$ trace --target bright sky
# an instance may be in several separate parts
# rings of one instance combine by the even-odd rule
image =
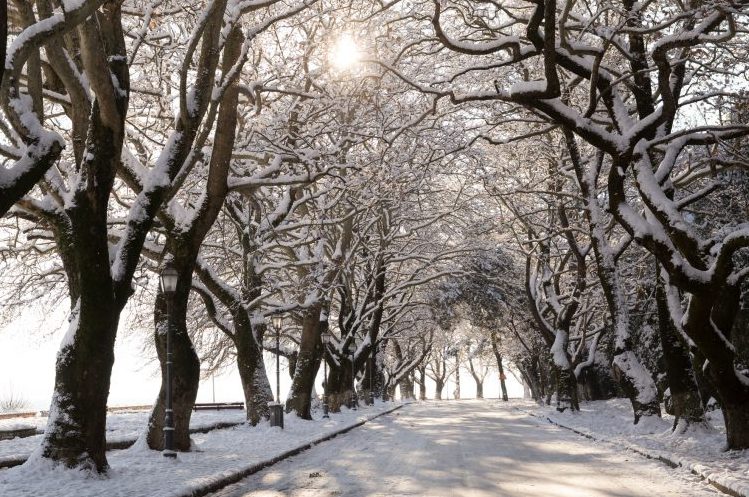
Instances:
[[[22,396],[29,403],[29,410],[48,409],[53,389],[55,360],[58,348],[67,328],[64,315],[66,310],[62,310],[42,317],[40,312],[31,310],[11,325],[0,330],[0,398],[6,398],[11,391]],[[114,366],[110,391],[109,406],[151,404],[158,394],[160,383],[158,364],[152,356],[143,353],[141,340],[150,338],[150,333],[122,333],[122,325],[116,344]],[[226,374],[215,377],[215,401],[244,401],[240,381],[235,369],[229,369]],[[467,370],[461,370],[461,392],[463,397],[468,398],[475,396],[475,383]],[[197,402],[212,402],[214,394],[213,383],[210,378],[201,382]],[[499,397],[499,383],[495,371],[486,380],[484,391],[486,397]],[[273,391],[275,394],[275,360],[273,355],[266,354],[266,367]],[[281,364],[281,394],[284,398],[291,382],[283,358]],[[508,374],[508,388],[510,397],[522,397],[522,388],[512,376]],[[45,335],[39,328],[40,321],[57,330]],[[442,393],[451,399],[455,387],[451,381]],[[317,380],[317,391],[321,393],[322,368]],[[434,388],[431,380],[428,385],[428,397],[433,396]]]
[[[357,63],[361,58],[360,50],[351,34],[343,34],[338,39],[332,48],[328,58],[336,69],[341,70],[347,69]]]

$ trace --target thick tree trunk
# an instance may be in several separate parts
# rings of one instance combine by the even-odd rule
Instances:
[[[403,376],[400,380],[398,384],[400,389],[401,398],[405,400],[415,400],[414,389],[414,382],[411,373]]]
[[[79,466],[84,469],[102,472],[108,468],[106,457],[106,431],[107,399],[109,392],[111,371],[114,363],[114,344],[119,313],[113,306],[111,290],[111,279],[102,277],[98,288],[87,276],[84,280],[91,285],[82,286],[81,296],[71,314],[69,329],[57,357],[55,384],[49,419],[42,444],[42,457],[60,462],[69,467]],[[109,276],[108,258],[97,261],[93,257],[90,264],[102,263],[102,274]]]
[[[709,362],[706,371],[710,383],[715,388],[725,421],[728,449],[749,449],[749,386],[740,377],[741,373],[736,370],[734,350],[724,343],[720,343],[712,338],[714,328],[720,330],[726,338],[730,340],[738,307],[739,290],[734,287],[725,287],[706,294],[691,294],[684,326],[685,332],[694,339],[697,345],[704,353]]]
[[[617,271],[612,262],[608,264],[603,262],[604,256],[596,256],[602,261],[599,265],[599,275],[613,321],[615,330],[614,357],[612,363],[614,377],[630,401],[633,409],[634,424],[638,423],[642,417],[661,415],[657,389],[650,373],[634,353],[632,349],[629,313]],[[610,258],[611,254],[605,256]]]
[[[296,369],[297,359],[298,357],[298,353],[299,352],[295,351],[293,352],[287,356],[288,366],[288,372],[291,379],[293,379]]]
[[[535,366],[538,361],[534,358],[526,361],[525,366],[521,363],[518,367],[525,384],[530,390],[532,399],[541,402],[544,398],[544,394],[542,386],[542,382],[537,367]]]
[[[420,371],[419,372],[419,378],[420,378],[418,382],[419,386],[419,400],[423,401],[427,400],[426,389],[426,380],[427,376],[426,373],[426,366],[424,365],[416,370]]]
[[[460,380],[460,365],[459,356],[456,352],[456,357],[455,380],[455,389],[453,393],[453,398],[456,400],[460,400],[461,396],[461,392],[460,387],[461,387]]]
[[[118,103],[123,121],[115,123],[103,121],[97,100],[93,105],[86,143],[89,151],[80,167],[81,173],[86,179],[61,218],[67,217],[69,221],[55,227],[56,240],[63,241],[60,250],[67,277],[72,309],[68,331],[57,356],[54,392],[40,455],[69,467],[78,467],[99,472],[107,471],[106,446],[106,415],[111,373],[114,362],[114,346],[120,314],[129,295],[117,295],[116,284],[111,274],[107,218],[107,205],[121,151],[127,97],[122,95]],[[101,20],[119,22],[119,10],[108,7]],[[128,89],[127,78],[123,77],[120,82],[123,88]],[[116,37],[122,32],[111,33]]]
[[[583,197],[586,217],[600,280],[614,326],[615,341],[612,368],[616,379],[632,404],[635,424],[644,416],[660,416],[660,405],[655,384],[650,373],[633,352],[631,341],[631,325],[627,300],[618,270],[613,249],[605,235],[605,213],[599,202],[597,184],[598,173],[592,174],[584,168],[573,133],[568,129],[564,129],[565,139]]]
[[[251,425],[256,425],[260,420],[269,418],[270,413],[268,403],[273,401],[273,395],[265,368],[263,352],[257,343],[262,343],[262,329],[256,341],[248,315],[241,324],[235,317],[235,325],[236,333],[234,340],[237,356],[237,365],[245,400],[246,412],[246,418]]]
[[[663,353],[667,378],[671,397],[673,413],[675,417],[673,429],[676,429],[680,421],[687,423],[705,423],[705,413],[688,351],[679,336],[679,332],[673,323],[669,309],[663,281],[659,274],[656,285],[656,301],[659,321],[658,326]],[[657,274],[661,273],[657,265],[656,265]]]
[[[361,382],[361,395],[369,404],[370,394],[371,393],[372,398],[381,398],[382,394],[382,388],[384,381],[384,376],[382,371],[378,364],[376,353],[376,349],[372,349],[376,355],[373,358],[371,355],[366,359],[366,370]]]
[[[508,401],[508,396],[506,384],[506,377],[503,366],[502,361],[501,355],[497,358],[498,370],[498,374],[501,392],[501,397],[503,401]]]
[[[554,388],[556,392],[557,410],[562,411],[569,408],[573,411],[579,411],[579,405],[577,385],[573,362],[568,351],[569,349],[569,327],[570,323],[566,322],[564,326],[557,329],[554,342],[551,348],[552,356],[552,361],[550,365],[554,381]]]
[[[179,451],[189,451],[191,446],[189,430],[190,420],[199,385],[200,375],[200,362],[186,328],[186,316],[192,270],[192,267],[177,269],[180,273],[177,291],[173,297],[172,310],[172,394],[174,425],[174,448]],[[167,315],[166,298],[160,291],[155,301],[154,318],[156,331],[154,337],[162,375],[161,386],[157,401],[149,418],[147,440],[149,448],[156,450],[164,450],[164,436],[166,377],[166,357]]]
[[[506,384],[506,377],[503,364],[502,352],[500,348],[501,342],[501,338],[495,330],[492,330],[490,334],[493,352],[494,352],[496,362],[497,362],[499,382],[500,382],[501,396],[503,401],[508,401],[508,398]]]
[[[580,411],[577,385],[577,381],[573,370],[564,368],[556,368],[555,375],[556,379],[557,399],[557,410],[563,410],[568,407],[573,411]],[[566,401],[570,404],[567,406],[563,405]]]
[[[708,403],[712,397],[717,399],[718,396],[713,385],[711,384],[709,376],[706,372],[705,363],[706,361],[704,355],[698,350],[695,348],[690,351],[690,359],[692,366],[692,371],[695,376],[695,380],[697,384],[702,404],[703,409],[706,409]]]
[[[396,387],[397,389],[398,385],[396,384],[388,384],[386,387],[386,391],[388,399],[392,401],[393,400],[395,400]]]
[[[634,411],[634,424],[638,423],[642,417],[653,416],[660,416],[660,405],[658,401],[656,387],[646,368],[640,362],[631,350],[620,349],[614,358],[613,367],[614,377],[630,401]]]
[[[749,448],[749,393],[744,385],[731,392],[730,388],[724,387],[720,401],[726,427],[727,443],[729,449],[741,450]]]
[[[315,377],[319,368],[322,354],[322,347],[320,335],[321,327],[321,315],[322,305],[317,303],[306,310],[303,319],[298,359],[289,397],[286,403],[286,411],[295,413],[299,418],[311,420],[311,407],[312,393]],[[325,322],[322,326],[328,325]]]
[[[443,399],[443,395],[442,393],[444,389],[445,385],[445,383],[443,379],[437,378],[435,381],[435,400],[441,400]]]
[[[329,366],[328,387],[328,403],[330,412],[340,412],[341,407],[351,405],[352,397],[352,372],[351,361],[344,358],[339,365]]]

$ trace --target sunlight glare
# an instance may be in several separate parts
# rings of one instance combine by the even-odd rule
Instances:
[[[329,56],[329,60],[336,69],[341,70],[345,70],[355,65],[360,60],[361,56],[359,49],[354,39],[349,34],[345,34],[340,37],[332,48]]]

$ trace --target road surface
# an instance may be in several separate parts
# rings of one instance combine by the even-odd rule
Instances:
[[[433,402],[410,405],[249,477],[216,493],[211,497],[386,497],[416,496],[445,497],[714,497],[723,495],[685,471],[670,469],[660,463],[583,438],[570,432],[529,418],[519,411],[499,407],[496,402],[469,402]]]

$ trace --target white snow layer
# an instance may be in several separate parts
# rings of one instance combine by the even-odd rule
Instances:
[[[583,402],[579,413],[559,412],[552,406],[539,406],[530,402],[517,405],[524,410],[540,417],[547,418],[561,425],[591,436],[598,440],[611,442],[622,448],[629,448],[656,458],[668,460],[696,473],[706,480],[730,489],[734,494],[749,497],[749,451],[725,451],[725,427],[722,413],[718,410],[707,413],[709,426],[693,426],[685,430],[680,427],[672,433],[674,418],[664,413],[663,418],[651,417],[634,426],[631,405],[627,399],[614,399],[606,401]]]
[[[429,402],[410,405],[390,415],[379,418],[345,435],[319,445],[293,458],[270,467],[216,493],[211,497],[330,497],[334,496],[411,497],[700,497],[720,495],[687,471],[670,469],[664,465],[604,444],[596,444],[580,436],[536,419],[495,400],[491,401]]]
[[[0,471],[0,497],[163,497],[187,494],[208,484],[262,461],[361,421],[374,414],[394,407],[394,403],[379,403],[374,407],[363,407],[357,411],[344,410],[340,413],[332,414],[329,420],[305,421],[291,415],[286,416],[285,429],[271,428],[267,422],[254,427],[245,424],[234,428],[222,429],[192,436],[194,451],[189,453],[178,453],[176,460],[171,460],[139,443],[128,449],[108,452],[107,456],[111,469],[106,477],[93,477],[90,473],[52,465],[48,461],[35,458],[32,463]],[[140,432],[145,428],[147,415],[140,417]]]
[[[596,443],[519,411],[515,407],[536,411],[537,415],[558,417],[561,421],[634,444],[656,444],[671,455],[683,452],[715,467],[745,474],[749,466],[746,454],[721,454],[722,438],[721,428],[675,436],[669,434],[671,419],[655,420],[647,426],[633,426],[626,400],[586,403],[581,414],[563,414],[528,402],[487,400],[415,403],[268,468],[218,492],[213,497],[427,496],[501,497],[707,497],[721,494],[684,469],[673,469],[625,450],[616,444]],[[179,455],[176,461],[167,460],[159,453],[136,447],[122,451],[111,451],[108,456],[112,469],[108,478],[93,478],[76,471],[41,466],[23,467],[0,471],[0,495],[74,497],[148,497],[184,495],[204,485],[356,422],[393,405],[380,403],[374,408],[333,414],[330,420],[307,422],[287,415],[285,431],[264,424],[256,428],[245,426],[194,436],[196,452]]]

